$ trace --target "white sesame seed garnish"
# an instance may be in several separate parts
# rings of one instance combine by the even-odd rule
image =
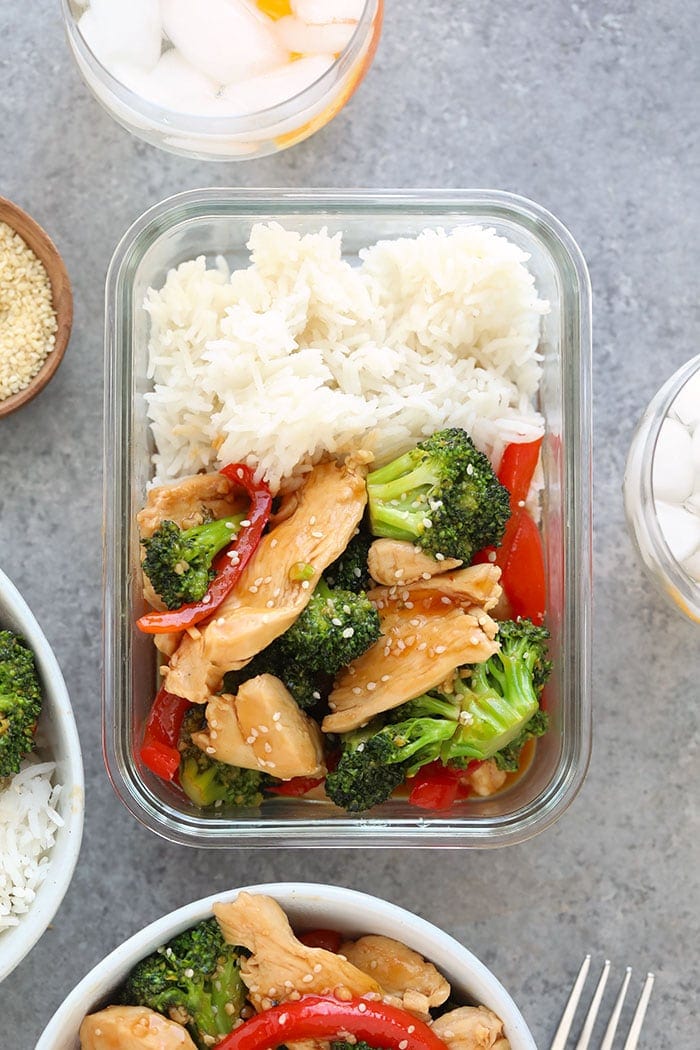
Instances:
[[[361,688],[356,686],[352,688],[352,693],[355,695],[360,695],[362,691]]]
[[[272,747],[270,743],[269,742],[265,742],[264,747],[264,752],[268,754],[272,753]]]
[[[398,1045],[399,1049],[400,1050],[407,1050],[408,1046],[408,1040],[401,1040]]]
[[[360,568],[358,567],[354,567],[353,570],[353,575],[354,575],[358,578],[362,577],[362,572]]]
[[[307,580],[302,580],[301,585],[302,589],[307,590],[308,590],[310,586],[310,582]]]
[[[346,627],[342,632],[342,638],[349,638],[353,637],[354,633],[354,629],[351,627]]]
[[[488,555],[488,561],[491,563],[495,563],[496,561],[497,556],[495,551],[490,551]]]
[[[430,573],[426,571],[421,574],[421,578],[426,581],[430,580],[431,579],[431,575]]]
[[[450,598],[446,596],[442,596],[441,599],[441,603],[446,605],[450,605],[451,604],[451,600]]]
[[[194,970],[191,968],[187,968],[184,972],[185,976],[190,979],[194,977]]]
[[[377,683],[372,681],[366,683],[366,687],[368,691],[374,691],[376,688]]]
[[[241,524],[241,527],[247,527],[251,525],[251,521],[248,519],[243,519],[240,524]]]
[[[404,569],[400,568],[395,570],[394,574],[397,579],[401,578],[404,574]]]
[[[362,1013],[366,1012],[367,1008],[366,1004],[361,1002],[358,1005],[358,1011]]]
[[[321,696],[320,692],[318,690],[314,690],[312,693],[312,697],[317,700],[320,700]]]
[[[467,465],[466,470],[467,475],[471,476],[473,474],[474,470],[473,466],[471,463]]]
[[[436,646],[435,649],[436,654],[441,654],[445,652],[447,647],[443,646]]]
[[[303,983],[309,983],[313,982],[313,974],[309,973],[306,973],[302,978]]]
[[[279,712],[275,712],[272,717],[273,722],[279,722],[281,717],[281,713]]]
[[[266,735],[269,731],[269,727],[266,725],[262,725],[262,723],[259,727],[260,732]]]
[[[270,546],[272,550],[273,549],[277,546],[279,542],[277,538],[272,538],[270,542]]]
[[[407,1029],[408,1034],[413,1034],[415,1031],[415,1025],[409,1025]]]
[[[262,576],[257,578],[254,581],[254,586],[259,587],[264,581]]]
[[[203,605],[204,604],[209,604],[211,601],[211,595],[207,593],[204,596],[201,600]]]
[[[314,973],[320,973],[322,970],[322,964],[318,963],[314,965],[313,970]]]
[[[384,683],[390,680],[390,675],[386,674],[384,674],[383,676],[382,674],[380,681]]]
[[[278,1021],[280,1025],[285,1025],[288,1017],[288,1013],[283,1013],[279,1016]]]
[[[342,626],[342,622],[339,618],[335,617],[334,616],[331,621],[334,626]]]
[[[206,751],[207,754],[213,754],[217,753],[215,748],[211,746],[207,746]]]
[[[432,528],[432,524],[433,524],[431,520],[427,518],[424,518],[422,523],[425,529],[429,529]]]
[[[258,586],[256,585],[251,585],[249,589],[249,593],[256,594],[258,591]]]
[[[316,530],[311,531],[311,536],[316,539],[321,539],[324,537],[324,533],[320,531]]]
[[[275,604],[273,599],[269,599],[266,603],[266,607],[271,609],[272,608],[273,608]]]
[[[434,558],[438,561],[443,561],[445,560],[445,556],[441,553],[436,553]]]

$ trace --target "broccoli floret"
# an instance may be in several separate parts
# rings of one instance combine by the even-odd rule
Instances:
[[[331,588],[343,589],[357,593],[371,589],[375,585],[368,571],[368,553],[374,538],[360,531],[350,542],[341,556],[326,569],[324,577]]]
[[[331,590],[321,578],[307,606],[292,626],[278,640],[281,651],[289,658],[311,671],[333,674],[363,654],[381,635],[379,614],[364,593],[357,594],[343,589]]]
[[[455,677],[452,693],[434,690],[409,701],[375,720],[362,730],[342,737],[343,751],[337,769],[326,778],[326,792],[334,802],[352,812],[364,810],[385,800],[400,782],[415,775],[421,767],[438,759],[446,765],[464,765],[473,759],[486,759],[503,752],[502,761],[513,761],[528,736],[541,735],[546,729],[546,717],[539,709],[539,695],[551,667],[547,654],[548,631],[527,621],[506,621],[499,626],[501,650],[484,663],[463,669]]]
[[[24,640],[11,631],[3,629],[0,633],[0,778],[10,777],[19,771],[22,760],[33,750],[35,729],[42,705],[42,693],[33,653]]]
[[[186,603],[201,600],[215,576],[212,563],[217,554],[231,543],[239,530],[243,515],[235,515],[228,518],[210,521],[187,530],[180,529],[174,521],[164,520],[151,537],[141,541],[146,551],[142,566],[154,589],[168,609],[176,609]]]
[[[179,748],[181,753],[179,772],[180,786],[187,796],[199,807],[206,808],[218,802],[228,806],[245,807],[258,807],[262,802],[262,787],[264,775],[260,771],[244,769],[213,759],[191,742],[191,735],[203,729],[205,721],[205,708],[196,704],[185,715],[181,728]]]
[[[454,734],[456,723],[432,718],[410,718],[397,724],[389,724],[378,729],[370,727],[344,738],[344,749],[336,770],[326,777],[325,790],[330,799],[350,812],[359,812],[385,801],[396,787],[421,767],[439,756],[442,744]]]
[[[281,680],[301,709],[308,710],[318,704],[326,690],[325,683],[320,682],[318,677],[307,668],[287,656],[276,640],[241,669],[227,672],[223,681],[223,691],[235,694],[242,683],[265,673],[273,675]]]
[[[375,536],[412,541],[432,555],[442,554],[469,563],[476,552],[486,546],[495,546],[500,543],[511,512],[509,492],[499,482],[487,457],[476,448],[464,429],[452,428],[437,432],[404,455],[368,475],[367,482],[370,528]]]
[[[472,666],[468,679],[457,679],[455,685],[461,707],[460,724],[455,735],[443,750],[441,756],[444,762],[490,758],[514,742],[539,709],[539,695],[552,666],[547,656],[548,631],[544,628],[535,626],[528,620],[502,622],[499,627],[500,650],[486,661]]]
[[[519,736],[514,739],[509,745],[496,753],[493,758],[499,769],[508,772],[517,772],[519,768],[521,751],[527,741],[545,735],[549,727],[549,718],[546,712],[538,710],[523,729]]]
[[[119,997],[122,1004],[145,1006],[185,1025],[200,1050],[207,1050],[230,1032],[239,1020],[246,997],[239,970],[240,949],[226,943],[216,919],[207,919],[179,935],[163,947],[137,964],[127,978]]]

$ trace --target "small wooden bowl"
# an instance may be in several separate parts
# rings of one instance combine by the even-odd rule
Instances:
[[[64,263],[55,245],[43,229],[24,210],[0,195],[0,222],[4,222],[18,234],[41,261],[46,269],[51,284],[53,307],[56,313],[57,325],[54,348],[49,354],[41,368],[24,389],[0,401],[0,418],[8,415],[26,404],[40,392],[53,376],[60,364],[68,344],[73,320],[73,300],[71,286]]]

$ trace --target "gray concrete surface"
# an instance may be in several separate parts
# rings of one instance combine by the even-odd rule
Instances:
[[[0,565],[16,581],[44,626],[66,674],[82,737],[88,786],[85,842],[76,877],[50,932],[0,989],[0,1046],[5,1050],[30,1050],[49,1016],[78,978],[115,945],[142,925],[187,900],[240,883],[272,879],[324,880],[381,894],[448,928],[494,968],[519,1002],[541,1048],[549,1045],[566,990],[585,951],[659,974],[643,1047],[696,1048],[699,922],[698,630],[670,613],[639,571],[625,528],[620,490],[625,455],[636,418],[661,381],[697,350],[700,325],[697,273],[700,242],[697,23],[693,5],[681,0],[524,0],[467,4],[443,0],[390,2],[383,41],[373,69],[357,97],[330,127],[293,151],[249,165],[210,166],[170,157],[132,139],[104,115],[80,81],[63,40],[57,2],[0,0],[0,192],[20,203],[52,232],[67,261],[76,294],[75,328],[69,352],[52,385],[30,406],[0,424]],[[145,207],[172,192],[207,184],[254,186],[488,186],[514,190],[541,201],[571,227],[589,260],[595,293],[595,742],[590,774],[579,798],[554,828],[526,844],[495,853],[209,852],[175,848],[142,829],[119,804],[105,775],[100,748],[100,479],[103,278],[113,247],[128,223]]]

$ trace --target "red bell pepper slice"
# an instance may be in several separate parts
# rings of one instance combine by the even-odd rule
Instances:
[[[265,791],[268,793],[290,797],[301,797],[324,782],[325,777],[318,778],[299,776],[286,781],[270,786],[266,787]]]
[[[541,536],[537,526],[527,510],[523,509],[511,519],[513,523],[508,540],[508,548],[500,555],[505,546],[497,551],[497,562],[502,568],[502,584],[511,607],[513,616],[530,619],[535,625],[541,625],[544,620],[546,600],[546,588],[544,559]]]
[[[149,770],[162,779],[168,781],[174,780],[178,771],[180,762],[180,753],[177,746],[183,719],[186,712],[192,705],[190,701],[168,692],[163,687],[157,694],[145,725],[140,755],[144,764]]]
[[[446,1044],[423,1022],[400,1009],[383,1003],[360,998],[343,1001],[330,997],[310,995],[295,1001],[288,1001],[263,1012],[243,1023],[217,1045],[217,1050],[272,1050],[282,1044],[305,1039],[328,1040],[349,1035],[372,1046],[392,1050],[446,1050]]]
[[[334,930],[324,929],[314,929],[301,934],[298,938],[301,942],[308,947],[315,948],[320,948],[337,954],[339,952],[343,939],[340,933]]]
[[[498,471],[498,479],[508,490],[511,496],[511,509],[514,514],[518,508],[523,506],[527,498],[534,473],[538,462],[543,438],[540,437],[534,441],[526,443],[511,443],[505,448]]]
[[[259,543],[270,516],[272,499],[268,486],[262,481],[256,482],[251,468],[244,464],[229,464],[219,472],[247,491],[250,501],[247,522],[241,529],[230,546],[218,556],[214,564],[216,575],[204,597],[199,602],[187,603],[175,610],[149,612],[136,621],[139,629],[146,633],[155,634],[181,631],[193,626],[210,617],[223,602],[237,583]],[[233,552],[237,553],[237,558],[230,558]]]
[[[480,764],[478,760],[474,760],[462,769],[445,766],[441,761],[437,760],[419,769],[413,781],[413,787],[409,796],[409,803],[419,808],[439,811],[449,809],[457,799],[466,799],[471,793],[471,786],[464,782],[468,773]]]

